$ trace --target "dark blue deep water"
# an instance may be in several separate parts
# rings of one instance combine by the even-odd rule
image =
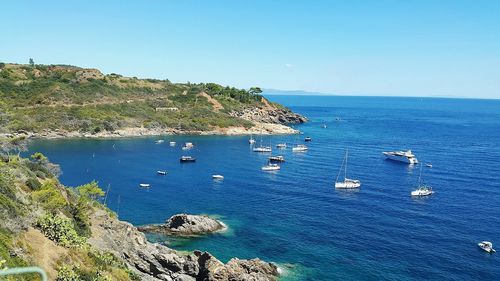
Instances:
[[[307,153],[292,153],[289,149],[282,152],[287,161],[277,173],[264,173],[259,169],[266,161],[267,155],[252,152],[247,141],[248,137],[197,136],[165,136],[165,144],[154,144],[155,138],[38,141],[32,144],[31,151],[40,151],[62,166],[61,182],[74,186],[96,179],[104,189],[111,188],[106,203],[124,219],[136,225],[161,222],[178,212],[203,213],[219,217],[231,227],[228,232],[189,240],[150,236],[153,241],[163,241],[180,250],[207,250],[226,262],[230,257],[249,258],[258,257],[281,264],[286,269],[285,280],[500,280],[500,253],[490,255],[479,250],[476,245],[480,240],[490,240],[500,248],[500,100],[478,100],[422,98],[270,96],[272,100],[280,102],[309,117],[311,122],[297,127],[313,140]],[[384,160],[381,151],[411,149],[423,163],[432,162],[433,168],[423,168],[423,178],[437,192],[429,198],[413,199],[408,194],[417,184],[419,168]],[[332,187],[347,146],[350,154],[348,175],[363,182],[359,191],[339,191]],[[295,136],[264,137],[264,143],[295,142]],[[179,164],[179,156],[190,153],[199,160],[194,164]],[[196,148],[188,153],[181,151],[180,144],[186,141],[194,142]],[[211,174],[224,174],[225,180],[219,184],[211,180]],[[168,176],[156,176],[157,169],[168,169]],[[151,189],[142,189],[137,186],[143,182],[151,183]],[[169,140],[177,140],[177,147],[168,147]]]

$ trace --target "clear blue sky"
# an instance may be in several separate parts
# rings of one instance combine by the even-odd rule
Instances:
[[[240,87],[260,86],[264,88],[313,91],[347,95],[455,96],[468,97],[500,98],[500,0],[461,1],[457,0],[379,1],[289,1],[185,1],[18,1],[2,1],[0,8],[0,61],[26,63],[30,57],[43,64],[67,64],[98,68],[106,73],[115,72],[130,76],[164,78],[179,82],[213,82]]]

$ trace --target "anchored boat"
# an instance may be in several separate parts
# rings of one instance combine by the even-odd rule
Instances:
[[[285,162],[285,160],[283,156],[279,155],[280,156],[271,156],[267,159],[269,159],[269,162]]]
[[[268,164],[262,167],[262,171],[273,171],[280,170],[280,166],[278,164],[268,163]]]
[[[335,188],[340,189],[353,189],[358,188],[361,186],[361,182],[359,180],[351,179],[347,178],[347,166],[348,154],[348,150],[346,150],[346,153],[344,158],[340,169],[335,182]],[[344,172],[344,179],[343,181],[339,181],[340,173],[341,175],[342,169]]]
[[[428,185],[422,184],[422,163],[420,166],[420,170],[419,181],[418,179],[419,184],[417,189],[412,191],[411,194],[411,196],[428,196],[433,194],[434,192],[432,189],[432,187]]]
[[[399,151],[387,152],[383,152],[387,159],[398,161],[410,164],[417,164],[418,162],[417,158],[415,156],[410,149],[406,151]]]
[[[196,160],[197,159],[191,156],[183,156],[180,158],[180,162],[182,163],[189,162],[195,162]]]
[[[487,241],[483,241],[479,243],[478,242],[478,246],[483,250],[489,253],[493,253],[497,251],[494,249],[493,248],[493,244],[491,242]]]

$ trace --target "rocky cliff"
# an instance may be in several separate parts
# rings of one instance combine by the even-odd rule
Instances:
[[[165,246],[148,242],[143,234],[130,224],[111,217],[105,212],[98,209],[92,216],[92,230],[93,236],[88,240],[91,244],[102,250],[108,251],[121,258],[141,276],[142,280],[174,280],[178,281],[213,280],[263,280],[277,280],[279,273],[276,265],[256,259],[248,260],[231,259],[226,265],[207,252],[196,251],[192,253],[182,253],[171,249]]]

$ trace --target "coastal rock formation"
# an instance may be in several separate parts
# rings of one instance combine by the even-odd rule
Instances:
[[[196,215],[180,214],[176,214],[168,219],[165,224],[147,225],[146,226],[138,227],[138,230],[145,232],[156,233],[161,233],[171,235],[175,235],[186,236],[204,234],[212,233],[226,228],[226,226],[221,222],[205,215]]]
[[[97,210],[92,217],[92,236],[88,241],[98,249],[109,251],[121,258],[144,280],[194,281],[199,280],[213,281],[232,280],[276,280],[279,275],[278,268],[274,264],[265,262],[258,259],[246,260],[232,259],[226,265],[207,252],[196,251],[192,253],[179,252],[162,245],[148,242],[143,234],[132,225],[112,217],[103,210]]]
[[[271,106],[265,106],[267,107],[259,108],[256,107],[252,108],[247,108],[243,110],[239,111],[233,111],[229,114],[234,117],[238,117],[249,121],[262,123],[283,124],[299,124],[307,122],[307,118],[299,114],[295,113],[288,109],[283,107],[280,108]]]

